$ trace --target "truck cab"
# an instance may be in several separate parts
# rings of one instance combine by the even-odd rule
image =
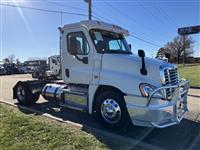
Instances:
[[[56,79],[60,79],[61,77],[61,66],[60,59],[60,55],[52,55],[54,56],[50,56],[48,59],[48,69],[45,73],[45,76],[48,77],[54,77]]]
[[[29,103],[24,99],[28,98],[26,91],[35,91],[31,94],[42,94],[45,99],[58,101],[61,106],[85,111],[90,114],[95,113],[103,124],[108,127],[114,129],[118,129],[124,127],[130,122],[135,125],[150,127],[155,127],[162,128],[177,124],[180,122],[188,110],[187,105],[187,94],[189,86],[189,81],[180,79],[177,70],[176,66],[167,62],[146,57],[143,50],[139,50],[137,55],[132,53],[130,47],[127,43],[125,37],[129,35],[129,31],[119,26],[98,21],[82,21],[77,23],[69,24],[59,28],[60,34],[60,40],[61,74],[63,83],[45,82],[40,83],[40,88],[35,89],[35,83],[19,82],[14,88],[14,98],[17,98],[20,103]],[[32,89],[27,90],[23,87],[28,87]]]

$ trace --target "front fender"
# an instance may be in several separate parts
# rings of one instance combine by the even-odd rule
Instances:
[[[139,74],[134,74],[126,73],[118,71],[110,70],[102,70],[101,74],[100,75],[100,79],[99,84],[102,85],[106,85],[115,87],[122,91],[123,93],[128,94],[140,95],[140,92],[139,87],[140,83],[148,83],[153,85],[159,87],[161,86],[159,81],[155,81],[155,80],[148,76],[146,76]]]

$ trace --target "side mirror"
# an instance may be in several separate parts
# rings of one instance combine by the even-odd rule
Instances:
[[[145,52],[142,50],[138,50],[138,56],[141,57],[145,57]]]
[[[144,56],[145,58],[145,52],[142,50],[138,50],[138,56],[141,57],[142,61],[142,66],[140,70],[140,73],[143,75],[147,75],[147,70],[145,66],[145,61]]]
[[[170,55],[171,54],[167,53],[165,55],[166,58],[170,59]]]
[[[82,61],[84,64],[88,64],[88,57],[84,57],[83,56]]]
[[[69,43],[68,42],[69,46],[69,51],[71,55],[76,55],[77,53],[77,45],[76,38],[75,37],[71,37]]]
[[[132,50],[132,46],[133,45],[129,44],[128,45],[130,49],[131,50]]]

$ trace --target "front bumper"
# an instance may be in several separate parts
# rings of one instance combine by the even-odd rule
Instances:
[[[165,86],[155,89],[149,97],[145,97],[137,95],[128,95],[124,96],[127,107],[128,112],[133,123],[135,125],[150,127],[164,128],[173,125],[180,123],[180,122],[188,111],[187,104],[187,98],[189,87],[189,81],[185,80],[180,80],[179,84],[170,86]],[[159,99],[154,97],[155,92],[163,92],[167,89],[170,89],[168,88],[173,88],[174,90],[173,94],[170,99]]]

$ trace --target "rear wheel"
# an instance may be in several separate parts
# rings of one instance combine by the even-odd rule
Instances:
[[[99,95],[98,99],[97,97],[96,108],[97,114],[99,119],[102,123],[105,126],[112,129],[120,129],[128,125],[129,125],[130,121],[128,113],[126,107],[124,99],[122,94],[116,91],[107,91]]]
[[[32,78],[38,78],[38,76],[39,76],[37,71],[33,71],[35,72],[32,72]]]
[[[23,105],[29,105],[33,104],[38,100],[40,95],[39,93],[35,93],[33,94],[30,89],[22,84],[20,84],[17,86],[16,93],[18,102]]]

